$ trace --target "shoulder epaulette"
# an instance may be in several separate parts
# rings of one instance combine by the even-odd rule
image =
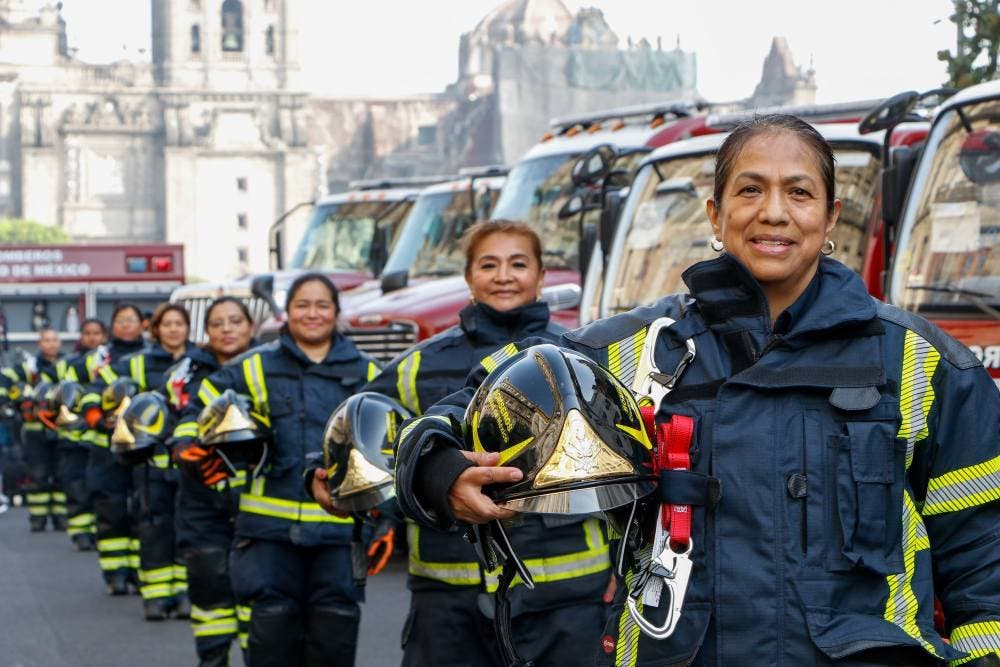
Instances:
[[[982,363],[969,348],[927,320],[913,313],[874,299],[879,319],[898,325],[914,332],[923,338],[938,351],[944,359],[954,366],[960,369],[966,369],[978,366]]]
[[[680,319],[688,306],[694,300],[687,294],[673,294],[662,298],[653,304],[639,307],[624,313],[593,322],[583,327],[566,333],[565,337],[571,341],[593,349],[601,349],[630,336],[649,325],[655,320],[664,316]]]

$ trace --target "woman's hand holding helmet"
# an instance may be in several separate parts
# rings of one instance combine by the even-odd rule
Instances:
[[[312,472],[311,476],[310,487],[311,494],[314,500],[327,512],[332,515],[342,518],[347,518],[351,514],[339,510],[333,505],[332,496],[328,482],[327,482],[329,475],[326,469],[318,465]]]
[[[523,474],[519,469],[511,467],[498,467],[499,454],[494,452],[479,452],[461,451],[462,455],[474,465],[461,473],[450,489],[448,497],[449,506],[454,516],[458,521],[471,524],[481,524],[497,519],[509,519],[515,516],[515,512],[500,507],[481,491],[484,486],[501,483],[515,482],[521,480]]]

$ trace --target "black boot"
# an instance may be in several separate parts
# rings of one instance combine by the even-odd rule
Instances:
[[[94,536],[89,533],[80,533],[72,536],[72,542],[77,551],[84,552],[93,551],[96,547]]]
[[[300,665],[303,629],[301,615],[298,610],[289,606],[261,606],[255,605],[252,610],[249,628],[248,663],[249,667],[285,667],[289,665]]]
[[[43,515],[39,516],[30,516],[29,518],[30,532],[44,532],[46,527],[47,517],[48,516]]]
[[[67,528],[67,520],[65,516],[61,515],[52,515],[51,519],[52,523],[52,530],[57,531],[64,532]]]
[[[123,596],[129,594],[129,586],[128,577],[126,573],[122,571],[116,571],[107,576],[107,590],[109,595],[116,596]]]
[[[350,667],[354,665],[360,619],[360,610],[355,604],[353,608],[345,604],[345,607],[317,607],[308,609],[304,667]]]
[[[174,601],[171,612],[172,617],[176,619],[187,619],[190,617],[191,609],[191,603],[187,594],[182,593],[174,596],[173,601]]]
[[[156,598],[143,601],[143,614],[146,621],[157,621],[164,620],[168,617],[171,604],[171,598]]]
[[[229,647],[225,646],[203,654],[199,655],[199,660],[198,667],[229,667]]]

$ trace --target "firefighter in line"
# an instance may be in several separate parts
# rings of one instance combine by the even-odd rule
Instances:
[[[138,590],[136,571],[139,565],[138,542],[133,532],[129,508],[129,497],[133,490],[131,468],[119,462],[109,450],[109,432],[105,425],[101,405],[101,393],[108,383],[101,374],[107,372],[112,364],[143,349],[142,328],[142,313],[135,304],[121,303],[114,308],[110,322],[111,337],[109,342],[96,348],[85,357],[84,366],[87,376],[79,380],[87,385],[87,392],[82,401],[81,412],[89,428],[80,438],[90,446],[86,470],[86,479],[96,518],[96,538],[99,564],[109,595],[127,595],[131,589]]]
[[[65,430],[60,432],[58,444],[59,476],[66,496],[67,518],[67,533],[76,549],[80,551],[91,551],[96,548],[95,535],[95,517],[86,482],[86,467],[88,456],[88,446],[80,440],[81,432]],[[80,336],[75,349],[75,354],[67,359],[68,370],[66,381],[87,382],[88,375],[86,361],[88,354],[107,342],[107,327],[100,319],[88,318],[81,323]]]
[[[490,370],[512,354],[517,341],[530,337],[550,342],[558,340],[565,328],[551,321],[547,304],[539,300],[544,279],[541,240],[532,229],[522,222],[494,221],[472,225],[461,239],[465,255],[465,276],[472,298],[460,314],[460,323],[398,356],[365,390],[386,394],[417,415],[462,387],[472,367]],[[593,656],[607,609],[604,597],[613,581],[607,537],[601,521],[593,517],[535,517],[511,531],[512,538],[531,565],[548,561],[552,577],[540,580],[534,592],[520,585],[512,595],[514,626],[520,637],[523,652],[544,665],[583,664]],[[496,589],[497,572],[483,572],[472,546],[456,531],[439,531],[408,522],[410,612],[403,631],[404,665],[503,665],[492,627],[490,594]],[[318,469],[312,491],[326,503],[325,471]]]
[[[32,532],[43,532],[50,521],[53,530],[61,531],[66,530],[66,497],[58,478],[58,452],[56,435],[40,421],[33,420],[22,423],[21,439],[30,476],[30,480],[25,489],[25,497],[29,515],[29,525]],[[0,380],[5,394],[8,387],[20,382],[35,387],[45,383],[49,388],[67,376],[68,365],[61,352],[58,332],[49,326],[39,331],[38,352],[20,364],[2,369]],[[42,396],[34,396],[33,401],[42,400]]]
[[[830,146],[812,127],[793,116],[764,116],[735,129],[718,152],[713,198],[706,204],[720,257],[691,266],[683,276],[691,295],[675,295],[567,334],[562,342],[600,362],[632,388],[643,348],[652,349],[655,369],[678,381],[668,394],[648,385],[660,399],[658,425],[691,420],[690,475],[668,468],[625,540],[628,590],[619,591],[596,658],[601,665],[726,664],[918,665],[933,664],[997,665],[1000,654],[1000,395],[979,360],[965,347],[922,318],[874,300],[856,274],[828,256],[834,249],[829,237],[841,207],[834,193],[834,158]],[[443,527],[512,517],[482,493],[482,486],[525,478],[518,466],[497,466],[498,454],[460,453],[461,436],[438,418],[443,414],[459,415],[480,374],[467,387],[404,432],[397,458],[397,491],[404,511],[422,521]],[[690,575],[672,634],[656,630],[669,622],[670,601],[646,595],[653,579],[676,595],[663,563],[680,572],[681,559],[688,559]],[[691,524],[686,545],[651,548],[661,528],[661,508],[687,507]],[[430,487],[424,481],[428,470],[450,471],[450,479]],[[935,596],[943,607],[944,627],[934,628]],[[684,369],[689,342],[697,353]]]
[[[208,487],[201,481],[200,469],[196,466],[189,473],[180,475],[175,518],[177,549],[186,567],[191,608],[190,618],[200,667],[224,667],[229,665],[229,648],[241,628],[238,620],[239,615],[229,578],[229,552],[233,539],[233,524],[238,506],[239,492],[246,480],[245,474],[224,479]],[[199,393],[201,381],[252,346],[253,321],[247,306],[236,297],[222,296],[213,301],[206,311],[203,325],[208,338],[204,347],[191,348],[186,357],[166,373],[164,391],[172,408],[179,416],[192,398]],[[175,434],[198,434],[196,421],[175,429]],[[183,468],[189,463],[178,456],[183,448],[175,447],[172,452],[174,462]]]
[[[192,396],[181,422],[195,421],[208,402],[229,389],[248,397],[254,418],[273,433],[273,450],[263,470],[257,470],[240,496],[230,563],[232,586],[238,602],[249,609],[247,657],[250,666],[353,665],[363,591],[354,584],[350,548],[353,520],[331,516],[307,495],[301,477],[309,459],[321,456],[324,427],[332,411],[378,372],[378,365],[337,331],[338,295],[334,284],[323,274],[307,273],[292,282],[286,301],[287,322],[278,341],[255,348],[202,381],[198,395]],[[201,470],[203,483],[219,482],[220,457],[216,449],[197,446],[198,433],[177,432],[176,456]]]
[[[178,480],[177,470],[170,465],[170,453],[160,446],[148,461],[131,467],[136,504],[134,515],[136,536],[139,541],[139,565],[137,573],[145,620],[162,620],[171,615],[177,618],[187,618],[190,612],[186,571],[175,548],[174,511]],[[154,311],[148,325],[149,345],[139,352],[123,357],[101,371],[94,386],[102,389],[120,377],[128,377],[135,383],[137,393],[163,388],[168,370],[196,348],[188,340],[190,329],[190,315],[180,304],[162,303]]]

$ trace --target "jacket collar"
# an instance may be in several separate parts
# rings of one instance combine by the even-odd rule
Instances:
[[[841,263],[821,256],[817,274],[798,300],[779,317],[787,319],[787,327],[781,327],[785,342],[808,339],[820,333],[868,327],[876,318],[875,305],[859,276]],[[727,253],[717,258],[695,264],[684,272],[683,279],[697,301],[697,307],[710,328],[725,331],[740,328],[767,334],[772,332],[768,302],[759,284],[746,267],[735,258]]]
[[[360,353],[351,341],[336,331],[333,336],[330,350],[320,364],[327,365],[357,361],[360,357]],[[279,339],[281,348],[300,363],[307,367],[316,364],[299,347],[288,333],[282,333]]]
[[[127,341],[116,338],[111,338],[108,344],[108,347],[114,355],[122,355],[127,354],[141,350],[145,347],[145,342],[141,337],[133,341]]]
[[[548,326],[550,315],[547,303],[538,301],[509,311],[498,311],[483,303],[471,304],[465,307],[460,313],[460,326],[469,338],[480,344],[506,343],[519,340],[531,334],[542,332]]]
[[[190,346],[185,355],[197,364],[213,368],[219,368],[221,366],[215,356],[207,349],[197,346]]]

